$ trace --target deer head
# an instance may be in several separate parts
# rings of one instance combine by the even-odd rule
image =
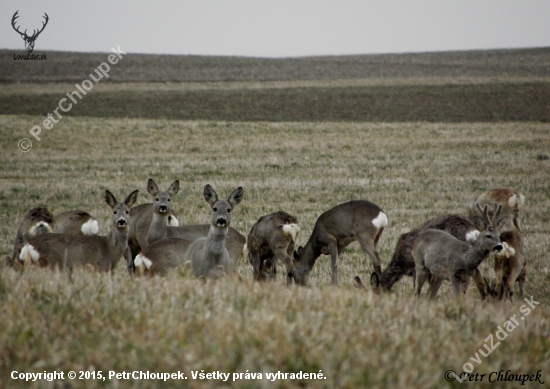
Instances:
[[[16,25],[16,19],[19,18],[18,11],[12,16],[12,21],[11,23],[14,30],[19,33],[25,42],[25,45],[27,53],[32,53],[34,49],[35,41],[39,35],[44,29],[48,22],[49,18],[45,12],[44,20],[41,30],[33,30],[33,34],[30,36],[27,35],[27,30],[22,33]]]

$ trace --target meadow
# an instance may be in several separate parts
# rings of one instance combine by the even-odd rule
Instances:
[[[182,269],[165,278],[129,278],[122,259],[112,274],[98,274],[83,270],[69,274],[36,269],[23,272],[0,268],[0,387],[135,388],[185,387],[300,388],[411,387],[415,388],[518,387],[518,382],[489,382],[489,373],[510,370],[515,374],[542,374],[541,382],[527,382],[525,387],[550,387],[550,264],[548,260],[550,208],[550,127],[544,118],[546,101],[542,98],[549,74],[516,73],[517,79],[503,71],[478,75],[472,67],[453,78],[447,74],[421,78],[390,75],[386,78],[290,79],[275,74],[270,82],[253,79],[186,83],[147,83],[129,79],[97,85],[97,89],[49,131],[43,129],[38,142],[27,132],[56,107],[58,98],[74,88],[73,79],[54,84],[42,83],[5,84],[0,91],[0,256],[11,254],[18,221],[31,206],[46,206],[54,213],[77,208],[88,210],[100,221],[100,234],[108,233],[109,210],[102,197],[107,188],[119,199],[139,188],[138,204],[151,201],[145,187],[151,177],[165,190],[174,179],[180,179],[180,189],[172,205],[182,223],[207,223],[210,212],[201,192],[207,182],[225,197],[237,186],[244,187],[244,200],[235,209],[231,225],[246,236],[258,217],[281,209],[298,217],[301,229],[298,245],[306,242],[320,213],[351,199],[367,199],[382,207],[390,219],[377,248],[386,267],[399,236],[434,216],[454,213],[466,215],[469,202],[487,189],[510,186],[522,192],[526,198],[522,221],[528,260],[527,294],[529,301],[500,302],[482,301],[472,283],[465,298],[455,300],[445,282],[435,302],[414,298],[411,278],[400,280],[392,294],[375,295],[367,283],[373,264],[356,242],[345,250],[339,266],[340,286],[330,286],[330,260],[323,255],[315,265],[307,287],[285,287],[281,275],[275,283],[254,283],[247,258],[237,264],[238,277],[202,283]],[[244,108],[234,117],[201,115],[221,110],[205,101],[197,115],[181,118],[174,104],[169,115],[151,97],[152,89],[182,100],[185,93],[208,93],[231,107],[236,92],[252,102],[251,93],[291,93],[294,97],[308,89],[353,93],[354,88],[411,89],[453,95],[453,85],[466,91],[476,87],[490,106],[499,106],[503,100],[486,91],[508,89],[523,107],[540,100],[535,119],[476,119],[448,120],[429,114],[423,119],[338,118],[336,110],[322,120],[287,113],[293,99],[280,98],[276,118],[248,118]],[[25,382],[11,378],[12,372],[90,371],[108,377],[109,373],[139,371],[185,373],[186,380],[99,379]],[[448,370],[461,373],[466,362],[485,378],[477,382],[449,382]],[[324,379],[267,379],[267,373],[300,373],[322,373]],[[229,381],[192,379],[194,372],[231,372]],[[488,354],[490,335],[496,345],[498,327],[507,329],[507,336]],[[23,136],[32,139],[32,149],[24,153],[16,147]],[[482,273],[494,277],[491,258],[481,265]],[[367,284],[367,291],[352,286],[356,274]],[[417,98],[417,112],[431,111]],[[247,373],[263,374],[261,379],[245,379]],[[363,98],[356,94],[352,100],[359,105]],[[469,94],[456,99],[468,104]],[[109,93],[119,96],[114,100],[104,99]],[[540,89],[521,94],[524,87]],[[233,373],[246,373],[234,382]]]

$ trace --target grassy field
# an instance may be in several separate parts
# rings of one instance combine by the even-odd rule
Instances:
[[[39,142],[28,131],[56,108],[58,101],[106,58],[104,54],[50,53],[46,63],[13,61],[11,52],[0,51],[3,72],[0,98],[0,257],[11,254],[17,224],[30,207],[47,206],[53,213],[79,208],[91,212],[100,222],[100,233],[106,234],[110,211],[102,197],[107,188],[119,199],[139,188],[138,204],[149,202],[146,180],[153,177],[163,190],[175,179],[180,179],[180,192],[172,199],[181,223],[208,223],[210,215],[201,191],[208,182],[224,197],[239,185],[244,188],[244,201],[235,209],[231,225],[245,235],[260,216],[283,209],[299,218],[298,245],[306,242],[320,213],[351,199],[367,199],[382,207],[390,220],[377,247],[386,268],[399,236],[433,217],[450,213],[465,214],[474,197],[491,188],[513,186],[526,196],[522,222],[529,266],[525,293],[535,302],[482,302],[472,284],[465,299],[455,300],[445,282],[435,303],[413,298],[412,279],[400,280],[391,295],[378,295],[353,287],[355,274],[367,281],[373,266],[356,242],[346,249],[339,265],[340,287],[330,286],[330,260],[325,255],[318,259],[306,288],[286,288],[281,277],[273,284],[253,283],[251,265],[244,259],[236,265],[239,277],[203,283],[181,270],[166,278],[130,279],[121,260],[112,275],[79,271],[69,274],[33,269],[23,273],[0,267],[0,388],[159,388],[163,387],[316,388],[400,387],[423,388],[519,388],[516,382],[489,382],[489,374],[503,370],[518,374],[542,373],[541,382],[527,382],[525,388],[550,387],[550,233],[550,202],[549,49],[453,53],[276,59],[157,56],[129,55],[127,65],[113,70],[112,82],[101,83],[50,130],[42,129]],[[167,381],[109,378],[109,372],[122,372],[183,373],[187,379]],[[10,378],[12,373],[64,372],[65,380],[28,382]],[[446,381],[446,371],[461,373],[468,362],[483,381],[462,383]],[[268,379],[267,374],[300,372],[322,374],[322,379]],[[229,381],[192,379],[202,371],[230,373]],[[85,371],[107,379],[68,380],[68,371]],[[508,331],[493,352],[488,353],[490,335],[496,345],[499,327]],[[20,138],[30,138],[33,147],[25,154],[17,148]],[[480,266],[483,273],[494,277],[491,258]],[[247,379],[246,373],[262,374],[262,379]]]

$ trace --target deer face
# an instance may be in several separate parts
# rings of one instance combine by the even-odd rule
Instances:
[[[111,217],[112,228],[118,231],[122,232],[127,230],[130,214],[130,209],[134,204],[137,198],[138,191],[137,190],[131,193],[122,203],[118,203],[115,197],[110,191],[106,190],[105,193],[105,198],[107,203],[113,211]]]
[[[499,252],[503,249],[503,245],[501,243],[499,236],[498,230],[494,227],[490,227],[485,230],[481,232],[477,240],[482,247],[487,251],[492,251]]]
[[[294,253],[294,265],[292,271],[292,277],[296,284],[304,286],[307,284],[311,270],[311,267],[308,266],[304,257],[304,249],[301,245]]]
[[[167,191],[160,191],[153,179],[149,179],[147,186],[148,191],[153,197],[153,213],[161,215],[168,215],[171,211],[171,197],[176,194],[179,190],[179,181],[177,180],[173,182]]]
[[[240,187],[234,190],[230,195],[227,200],[219,200],[215,191],[211,186],[207,184],[204,189],[203,195],[205,200],[210,204],[212,211],[211,225],[220,229],[225,229],[229,227],[231,220],[231,213],[234,207],[240,203],[243,197],[243,189]]]

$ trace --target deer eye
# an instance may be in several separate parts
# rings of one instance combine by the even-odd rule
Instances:
[[[116,214],[117,214],[117,213],[116,209],[113,213]]]
[[[227,209],[227,212],[230,213],[231,211],[231,209]]]
[[[170,200],[172,199],[167,199],[168,202],[172,201]]]
[[[125,212],[128,216],[129,212],[129,211],[125,211]]]
[[[159,198],[157,198],[154,200],[158,202],[159,200]]]
[[[215,207],[213,209],[214,212],[217,212],[218,209]]]

